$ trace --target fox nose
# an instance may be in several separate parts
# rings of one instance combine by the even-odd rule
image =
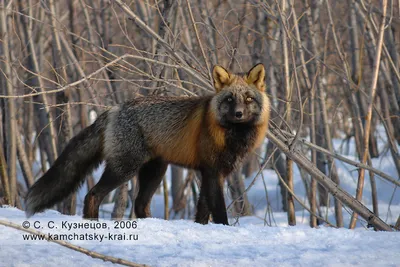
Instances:
[[[237,119],[238,117],[238,119],[242,118],[243,114],[243,112],[241,111],[236,111],[235,115]]]

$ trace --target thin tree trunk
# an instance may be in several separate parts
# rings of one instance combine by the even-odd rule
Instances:
[[[54,70],[54,81],[61,87],[68,83],[68,76],[66,72],[66,66],[62,51],[61,43],[59,35],[59,28],[56,21],[57,13],[57,9],[53,0],[48,0],[48,4],[50,9],[49,16],[52,27],[52,54]],[[57,129],[60,129],[58,136],[58,142],[57,151],[61,152],[72,137],[73,132],[71,124],[71,111],[69,103],[70,93],[70,89],[66,89],[66,90],[56,93],[56,103],[61,106],[56,109],[56,121]],[[76,194],[72,193],[68,198],[63,201],[59,210],[64,214],[74,215],[76,211]]]
[[[233,216],[244,216],[251,215],[251,209],[250,204],[248,200],[247,195],[244,191],[245,191],[245,188],[242,176],[240,170],[233,172],[227,179],[229,189],[233,200],[236,200],[234,204],[234,209]]]
[[[8,175],[7,170],[7,162],[6,162],[4,153],[3,146],[0,146],[0,170],[1,182],[3,193],[3,201],[0,201],[3,203],[7,205],[11,205],[11,199],[9,183]]]
[[[250,154],[245,161],[242,168],[242,173],[244,174],[245,178],[250,177],[254,172],[258,171],[259,167],[258,159],[258,155],[260,154],[261,149],[259,148],[257,148],[254,153]]]
[[[270,154],[273,153],[271,161],[272,169],[276,171],[278,176],[279,174],[285,181],[287,184],[287,180],[284,179],[288,176],[287,175],[286,160],[284,159],[284,155],[279,149],[275,149],[275,147],[273,143],[272,142],[268,142],[266,153],[264,158],[267,159]],[[279,185],[282,202],[282,210],[285,212],[289,211],[288,210],[287,197],[286,197],[288,193],[285,187],[281,181],[279,179]]]
[[[287,123],[291,124],[291,105],[292,89],[290,83],[289,61],[288,38],[286,31],[284,29],[287,22],[287,11],[288,13],[287,4],[287,0],[283,0],[281,8],[282,9],[281,20],[281,28],[282,48],[283,52],[284,72],[285,97],[286,105],[286,118]],[[291,194],[287,194],[288,212],[288,225],[296,225],[295,210],[294,203],[294,199]],[[287,183],[292,192],[294,188],[293,177],[293,161],[288,157],[286,161],[287,173]]]
[[[310,97],[309,101],[310,127],[310,138],[312,143],[316,143],[316,115],[317,117],[315,98],[316,92],[316,85],[311,83],[308,72],[305,62],[305,58],[303,53],[303,49],[300,49],[300,53],[303,73],[307,87],[308,92]],[[310,227],[317,227],[317,219],[315,215],[317,211],[316,193],[317,189],[317,182],[312,176],[309,190],[310,210]],[[316,45],[315,34],[313,27],[312,29],[311,16],[311,11],[306,0],[306,16],[308,24],[308,31],[310,32],[311,38],[310,37],[311,50],[316,54],[315,43]],[[297,40],[301,46],[300,34],[297,23],[297,17],[294,11],[294,15],[293,19],[296,26],[296,30]],[[311,160],[315,166],[317,164],[317,151],[313,150],[311,152]],[[313,79],[318,79],[317,74],[318,66],[316,66],[313,73],[316,77]]]
[[[51,166],[54,162],[57,154],[56,137],[53,125],[53,117],[49,109],[48,101],[46,95],[37,95],[33,97],[33,101],[37,103],[43,103],[43,108],[39,105],[34,105],[35,114],[37,114],[36,123],[37,132],[40,133],[39,138],[39,146],[46,151],[47,158]],[[33,36],[31,27],[28,26],[24,16],[21,16],[20,19],[24,33],[24,41],[29,50],[29,54],[27,58],[27,69],[31,70],[35,73],[39,74],[40,70],[38,58],[36,52],[35,44]],[[42,77],[38,75],[29,74],[26,83],[29,86],[33,88],[38,88],[42,93],[44,90],[44,83]],[[26,9],[23,5],[23,0],[18,0],[19,12],[25,14]],[[29,8],[27,16],[31,18],[33,17],[32,8]],[[41,160],[45,160],[44,156]]]
[[[168,190],[168,186],[166,177],[164,175],[163,182],[163,187],[164,205],[164,219],[167,220],[169,219],[169,203]]]
[[[186,206],[187,205],[181,205],[180,201],[186,201],[186,199],[184,200],[181,199],[181,194],[180,194],[182,186],[184,185],[183,176],[183,169],[180,167],[174,165],[170,165],[171,171],[171,193],[173,204],[172,203],[173,210],[176,214],[177,213],[181,211],[175,209],[178,208]]]
[[[366,164],[369,154],[369,145],[372,115],[373,107],[378,79],[382,48],[385,26],[385,21],[387,4],[387,0],[382,0],[382,19],[381,24],[379,30],[379,35],[377,45],[377,49],[372,79],[373,78],[368,98],[370,102],[369,101],[366,117],[364,132],[364,143],[362,158],[361,163]],[[363,191],[365,170],[360,168],[358,179],[356,194],[356,199],[360,202],[362,197]],[[356,225],[357,213],[353,212],[350,224],[350,229],[354,229]]]
[[[391,115],[389,109],[390,104],[389,103],[387,92],[384,90],[379,90],[378,94],[379,94],[381,102],[381,108],[383,115],[382,121],[383,121],[385,128],[385,130],[387,134],[389,147],[391,154],[399,176],[400,178],[400,154],[398,149],[396,145],[396,140],[393,133],[394,133],[394,127],[392,123],[392,120],[390,120]]]
[[[393,87],[392,93],[393,97],[393,102],[396,102],[391,105],[393,109],[392,114],[400,114],[399,108],[400,104],[400,84],[398,80],[396,79],[395,74],[392,68],[389,70],[391,71],[391,75],[390,76],[392,81]],[[386,41],[388,44],[388,51],[393,60],[395,67],[395,68],[399,69],[399,58],[397,49],[396,45],[392,31],[387,31],[385,35],[386,39]],[[392,123],[395,128],[394,134],[398,144],[400,145],[400,116],[393,116],[391,117]]]
[[[17,195],[17,183],[16,170],[17,154],[16,137],[17,133],[16,128],[16,100],[12,98],[6,99],[7,107],[5,114],[6,116],[6,124],[3,126],[6,127],[6,135],[4,138],[7,145],[6,154],[6,158],[8,169],[9,189],[8,193],[10,197],[8,200],[11,206],[15,206],[15,199]],[[4,68],[1,75],[4,76],[6,88],[6,93],[11,96],[15,94],[12,82],[11,60],[11,56],[9,48],[9,38],[8,25],[11,23],[7,23],[8,18],[7,9],[3,8],[7,5],[5,0],[0,0],[3,7],[1,10],[0,9],[1,23],[2,49],[4,61]]]
[[[125,183],[117,189],[115,193],[116,198],[112,214],[111,213],[111,218],[114,220],[119,220],[123,219],[125,211],[127,207],[128,197],[128,183]]]
[[[310,226],[315,228],[318,224],[317,221],[317,217],[313,214],[316,214],[317,210],[316,192],[317,190],[317,180],[312,177],[311,176],[310,195]],[[309,111],[311,115],[310,133],[311,141],[312,143],[316,143],[316,118],[315,95],[315,86],[311,86],[310,98]],[[317,166],[317,151],[313,150],[311,152],[311,160],[313,164]]]
[[[131,208],[129,216],[129,219],[132,220],[136,218],[135,209],[135,201],[137,193],[137,180],[136,176],[131,179],[131,190],[128,191],[128,194],[131,201]]]
[[[31,166],[28,160],[21,138],[20,134],[21,134],[18,130],[17,132],[17,143],[18,153],[17,153],[21,168],[25,181],[27,188],[28,188],[33,185],[34,181],[34,177],[32,173]],[[27,140],[24,141],[27,142]]]

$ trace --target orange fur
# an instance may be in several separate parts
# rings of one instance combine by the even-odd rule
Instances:
[[[206,122],[208,127],[209,133],[213,139],[213,141],[217,149],[222,150],[225,146],[225,132],[226,130],[219,125],[217,121],[213,112],[214,111],[209,110],[207,114],[208,117]]]
[[[270,102],[267,96],[265,95],[263,95],[264,101],[262,113],[261,117],[260,122],[257,126],[258,132],[254,147],[255,148],[259,147],[261,145],[265,138],[266,133],[268,128],[270,112]]]
[[[200,155],[203,150],[198,147],[202,144],[213,145],[212,149],[206,149],[205,151],[223,150],[225,146],[225,132],[226,130],[219,125],[212,110],[205,110],[205,105],[201,105],[191,114],[186,119],[183,127],[168,137],[168,139],[161,143],[154,140],[154,146],[153,150],[154,156],[158,156],[169,162],[186,166],[195,167],[200,164],[200,159],[205,155]],[[201,138],[210,139],[211,136],[211,142],[202,142]]]
[[[191,166],[193,167],[199,165],[198,145],[198,141],[200,137],[201,127],[203,119],[204,108],[201,106],[194,111],[186,120],[187,123],[184,125],[182,129],[171,135],[169,139],[166,143],[162,144],[158,144],[155,149],[155,154],[162,157],[167,161],[178,164],[183,165]]]
[[[262,124],[257,126],[257,132],[258,130],[257,136],[253,149],[255,149],[259,147],[263,142],[265,138],[265,136],[268,126],[268,119],[266,122]]]

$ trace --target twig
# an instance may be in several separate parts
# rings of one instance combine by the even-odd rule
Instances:
[[[359,214],[370,224],[377,228],[379,230],[390,231],[394,230],[387,224],[352,196],[341,188],[325,175],[315,166],[299,151],[295,149],[291,150],[287,145],[287,140],[279,133],[278,129],[271,125],[270,130],[267,134],[268,139],[272,142],[284,153],[294,161],[302,168],[306,171],[311,175],[332,194],[333,197],[336,197],[346,205]]]
[[[38,236],[42,237],[49,242],[52,242],[68,248],[73,250],[87,255],[93,258],[100,259],[104,261],[111,262],[115,264],[120,264],[125,266],[136,267],[145,267],[149,265],[139,264],[122,259],[109,256],[92,251],[79,246],[74,245],[70,243],[63,241],[50,239],[47,234],[34,230],[26,229],[19,225],[15,224],[11,222],[0,220],[0,225],[13,228],[22,231]]]
[[[300,138],[299,141],[305,145],[317,151],[327,155],[333,158],[335,158],[346,163],[354,166],[358,168],[362,168],[370,171],[376,174],[380,177],[396,185],[396,186],[400,186],[400,181],[399,181],[379,170],[368,165],[355,161],[349,159],[335,152],[331,152],[325,149],[310,142],[303,138]],[[282,131],[291,138],[294,136],[290,133],[285,131]]]
[[[303,203],[296,195],[289,187],[280,174],[277,170],[275,170],[279,179],[286,189],[302,207],[308,211],[313,216],[324,222],[325,222],[330,226],[335,228],[339,228],[334,225],[314,212]]]
[[[202,43],[200,39],[196,23],[194,20],[194,19],[191,6],[189,0],[186,0],[189,12],[189,15],[193,26],[198,44],[201,51],[204,62],[205,62],[207,71],[210,81],[212,81],[212,77],[210,67],[206,56],[204,50]]]
[[[169,54],[173,57],[181,64],[187,67],[189,66],[184,59],[180,55],[175,52],[173,48],[146,24],[123,2],[120,0],[114,0],[122,9],[127,15],[129,15],[136,25],[140,27],[140,28],[151,36],[164,47]],[[189,67],[190,68],[184,68],[185,72],[186,71],[190,74],[200,82],[207,88],[211,90],[214,90],[210,82],[205,79],[204,78]]]
[[[244,194],[248,192],[250,189],[255,183],[257,179],[260,175],[264,169],[265,169],[269,162],[272,158],[274,154],[277,149],[278,148],[274,148],[273,152],[272,152],[268,158],[261,167],[256,175],[248,187],[244,190],[243,194],[242,194],[234,200],[228,205],[227,210],[229,210],[232,205],[242,198]]]

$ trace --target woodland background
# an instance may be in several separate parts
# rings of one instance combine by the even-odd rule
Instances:
[[[298,165],[307,193],[307,201],[303,204],[310,213],[310,227],[324,222],[320,207],[335,205],[335,226],[354,228],[358,214],[377,229],[386,230],[400,229],[400,216],[395,225],[389,225],[377,216],[379,208],[374,179],[383,179],[399,187],[400,163],[400,74],[399,69],[400,1],[269,0],[259,1],[144,0],[140,1],[111,0],[74,0],[66,1],[44,0],[0,0],[0,177],[0,203],[24,209],[23,199],[28,189],[53,163],[71,137],[90,124],[94,116],[112,106],[134,97],[157,94],[170,95],[202,95],[212,93],[211,70],[213,65],[219,64],[234,72],[245,72],[256,63],[263,62],[267,71],[267,92],[273,103],[268,141],[244,162],[242,167],[227,179],[228,191],[234,201],[228,204],[231,216],[251,215],[253,210],[247,198],[244,180],[256,173],[256,178],[265,167],[275,170],[279,178],[284,210],[288,213],[289,225],[296,224],[294,213],[293,164]],[[165,218],[189,217],[197,196],[200,182],[195,172],[172,166],[170,191],[164,178]],[[112,213],[114,220],[123,218],[127,208],[131,209],[127,217],[134,218],[132,205],[135,195],[135,180],[132,176],[131,185],[125,184],[105,201],[115,203]],[[336,187],[341,182],[334,162],[335,158],[353,165],[358,169],[357,192],[347,192]],[[389,152],[398,173],[393,177],[371,165],[371,160]],[[77,210],[76,195],[72,196],[56,208],[64,214],[75,214]],[[370,183],[372,190],[373,210],[369,211],[360,201],[365,183]],[[346,146],[351,140],[355,141],[357,161],[346,158]],[[350,225],[343,225],[342,204],[354,211]],[[333,149],[332,138],[343,140],[344,155],[340,155]],[[383,133],[385,139],[384,150],[378,150],[377,141]],[[89,189],[95,184],[95,178],[89,177],[86,182]],[[168,193],[173,197],[172,210],[168,210]],[[334,203],[330,202],[329,192],[333,192]]]

